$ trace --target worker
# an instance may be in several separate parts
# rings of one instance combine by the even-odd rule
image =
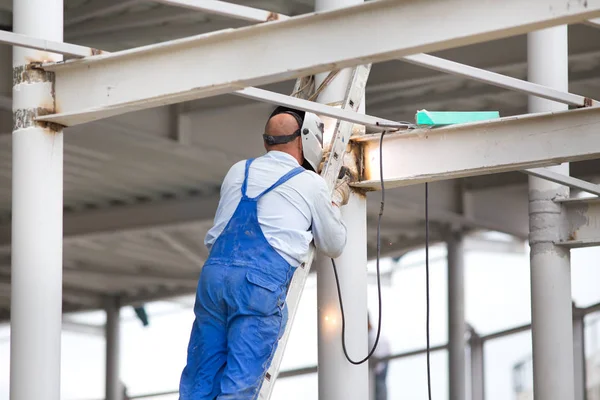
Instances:
[[[202,270],[197,289],[194,309],[195,317],[188,347],[187,362],[180,380],[180,400],[249,400],[257,398],[263,381],[287,322],[286,294],[294,271],[306,261],[311,240],[324,255],[338,258],[346,243],[346,228],[341,219],[339,207],[347,203],[350,189],[346,178],[338,180],[332,197],[323,177],[316,173],[322,160],[323,123],[315,114],[277,106],[267,121],[263,137],[266,154],[253,160],[240,161],[231,168],[224,179],[213,227],[207,233],[205,243],[210,252]]]

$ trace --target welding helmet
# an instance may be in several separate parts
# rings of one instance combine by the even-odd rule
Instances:
[[[292,134],[283,136],[275,136],[264,134],[263,137],[265,142],[269,145],[284,144],[292,141],[297,137],[301,136],[304,162],[302,166],[306,169],[316,172],[321,161],[323,153],[323,142],[324,124],[316,114],[293,109],[279,105],[270,116],[269,120],[276,115],[284,113],[293,116],[296,120],[300,128]]]

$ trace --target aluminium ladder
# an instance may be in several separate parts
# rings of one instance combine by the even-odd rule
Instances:
[[[269,400],[279,372],[280,366],[303,290],[315,255],[315,247],[311,244],[307,261],[297,268],[291,281],[288,291],[286,301],[288,309],[288,321],[284,332],[280,340],[272,362],[263,381],[258,400]],[[331,143],[330,150],[321,173],[332,194],[335,187],[340,170],[343,165],[348,143],[353,131],[354,123],[337,120]],[[352,76],[348,85],[341,108],[357,112],[364,96],[364,92],[371,67],[370,64],[353,68]],[[314,93],[314,80],[312,76],[298,79],[292,96],[307,98]]]

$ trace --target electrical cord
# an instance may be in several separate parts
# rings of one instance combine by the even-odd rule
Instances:
[[[382,302],[380,272],[380,231],[385,202],[385,188],[383,174],[383,137],[387,132],[383,131],[380,138],[379,149],[380,182],[381,186],[381,202],[377,226],[377,254],[376,263],[378,294],[378,305],[379,309],[377,333],[375,341],[372,348],[366,357],[358,361],[353,360],[348,354],[345,341],[345,314],[343,306],[343,302],[337,269],[334,259],[331,259],[336,283],[341,314],[342,326],[342,346],[345,357],[352,364],[359,365],[369,360],[375,351],[379,342],[381,330],[382,314]],[[426,301],[426,343],[427,383],[428,399],[432,400],[431,377],[430,348],[430,298],[429,265],[429,190],[428,183],[425,183],[425,233]]]
[[[429,211],[428,202],[429,192],[428,184],[426,181],[425,186],[425,232],[425,242],[426,264],[426,345],[427,367],[427,377],[428,395],[428,399],[432,400],[431,383],[430,353],[430,296],[429,289],[430,291],[429,276]]]
[[[377,275],[378,297],[378,305],[379,309],[377,333],[373,346],[366,357],[359,361],[353,360],[348,354],[345,341],[345,315],[341,291],[338,274],[335,262],[333,258],[331,259],[336,283],[341,314],[342,326],[342,346],[345,357],[351,364],[358,365],[362,364],[371,358],[375,351],[379,342],[381,330],[382,316],[382,297],[381,290],[380,267],[380,236],[381,220],[383,215],[385,200],[385,189],[383,177],[383,158],[382,154],[383,142],[383,137],[387,132],[383,131],[380,138],[379,154],[380,156],[379,164],[380,170],[381,196],[381,201],[380,210],[378,215],[377,234],[377,250],[376,267]]]

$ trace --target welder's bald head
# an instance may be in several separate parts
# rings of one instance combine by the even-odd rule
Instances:
[[[265,134],[273,136],[281,136],[290,135],[297,131],[301,127],[296,119],[291,114],[281,113],[283,114],[278,114],[270,118],[267,123],[265,129]]]
[[[302,125],[302,120],[300,115],[290,110],[286,109],[282,107],[278,107],[270,116],[266,124],[263,138],[266,151],[280,151],[292,155],[301,166],[304,160],[302,150],[302,141],[299,133]],[[295,137],[290,135],[296,135]]]

